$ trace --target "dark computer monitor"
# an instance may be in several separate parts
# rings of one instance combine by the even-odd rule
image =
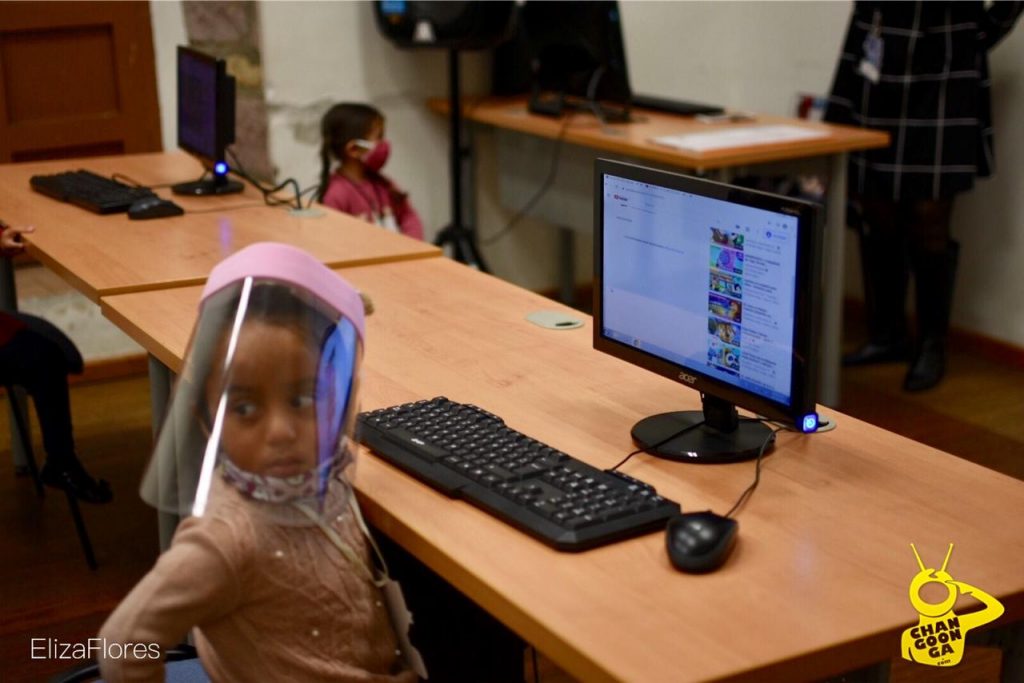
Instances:
[[[530,109],[536,113],[559,115],[568,107],[589,109],[599,116],[611,120],[628,120],[631,97],[618,3],[613,0],[585,1],[548,1],[530,0],[523,5],[519,21],[520,38],[527,54],[532,82]]]
[[[209,178],[175,185],[171,188],[177,194],[200,195],[216,195],[242,191],[242,183],[228,179],[229,167],[226,160],[226,148],[235,141],[235,79],[227,74],[224,61],[187,47],[179,46],[177,52],[177,77],[178,93],[177,126],[179,147],[197,157],[210,174]]]
[[[633,427],[634,441],[659,456],[689,462],[727,462],[756,457],[773,432],[758,419],[738,417],[736,406],[809,432],[817,430],[816,395],[818,310],[820,306],[821,210],[815,203],[614,161],[597,160],[595,172],[595,210],[594,348],[679,382],[703,394],[703,411],[670,412],[646,418]],[[679,437],[662,442],[690,426]]]

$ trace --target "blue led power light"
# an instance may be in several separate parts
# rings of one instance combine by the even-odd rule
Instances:
[[[817,431],[819,424],[819,417],[815,412],[807,415],[802,418],[802,423],[801,428],[804,433],[809,433]]]
[[[215,163],[214,170],[217,175],[224,175],[228,173],[229,169],[228,165],[224,161]]]

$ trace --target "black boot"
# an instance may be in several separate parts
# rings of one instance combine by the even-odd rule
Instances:
[[[97,480],[88,473],[75,456],[57,463],[48,459],[40,473],[41,479],[46,485],[66,491],[83,502],[98,504],[109,503],[112,499],[112,492],[108,482],[102,479]]]
[[[945,251],[917,251],[913,257],[915,276],[915,294],[918,324],[918,343],[903,386],[906,391],[915,392],[927,390],[937,385],[944,376],[946,367],[946,347],[959,247],[958,243],[951,241]]]
[[[855,351],[844,356],[842,360],[844,366],[851,366],[898,361],[908,358],[910,349],[906,328],[905,300],[908,283],[909,269],[905,249],[901,241],[887,239],[863,231],[859,236],[865,299],[865,309],[868,332],[868,341]]]

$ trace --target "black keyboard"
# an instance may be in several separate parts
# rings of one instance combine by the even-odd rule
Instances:
[[[631,99],[632,106],[682,115],[689,115],[706,114],[711,115],[724,113],[724,109],[716,105],[658,97],[649,95],[634,94]]]
[[[125,212],[135,201],[155,195],[149,188],[131,186],[85,170],[78,170],[49,175],[38,175],[31,177],[30,182],[32,189],[50,197],[77,205],[95,213],[102,214]]]
[[[502,419],[478,407],[439,397],[364,413],[359,415],[359,440],[389,462],[451,497],[462,498],[560,551],[580,551],[665,527],[667,520],[679,512],[679,505],[658,495],[652,487],[626,475],[597,469],[506,426]]]

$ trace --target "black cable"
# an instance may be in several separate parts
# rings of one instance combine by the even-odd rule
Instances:
[[[231,171],[251,184],[262,193],[265,203],[270,206],[277,206],[290,204],[291,200],[284,200],[271,196],[275,193],[290,185],[293,187],[295,195],[294,200],[296,209],[302,209],[301,200],[302,193],[297,181],[293,178],[287,178],[275,187],[267,188],[259,181],[246,172],[233,150],[229,147],[226,151],[231,158],[233,166]]]
[[[170,187],[177,183],[167,183],[155,185],[145,185],[125,174],[119,173],[112,173],[111,179],[118,182],[123,182],[137,188],[152,189],[160,189]]]
[[[725,515],[726,518],[731,517],[733,513],[747,501],[759,484],[762,458],[769,444],[773,441],[775,436],[779,431],[783,431],[786,428],[780,426],[770,432],[761,445],[756,461],[754,481],[747,487],[732,507]]]
[[[305,208],[308,209],[312,208],[314,201],[316,200],[317,192],[320,188],[320,183],[314,185],[302,190],[299,194],[300,199],[307,194],[312,193],[307,203]]]
[[[704,420],[683,428],[674,433],[662,440],[658,442],[636,450],[630,453],[617,464],[604,471],[611,472],[616,470],[624,464],[635,455],[642,452],[648,452],[653,449],[657,448],[691,430],[699,427],[705,424]]]
[[[530,199],[508,222],[504,227],[493,235],[480,240],[481,245],[491,245],[506,235],[527,214],[532,210],[534,206],[549,190],[557,172],[560,160],[564,139],[570,122],[574,116],[574,112],[570,111],[563,119],[558,135],[555,140],[555,147],[547,176],[540,187]]]
[[[533,668],[533,673],[534,683],[540,683],[540,677],[538,663],[538,657],[536,647],[530,646]]]

